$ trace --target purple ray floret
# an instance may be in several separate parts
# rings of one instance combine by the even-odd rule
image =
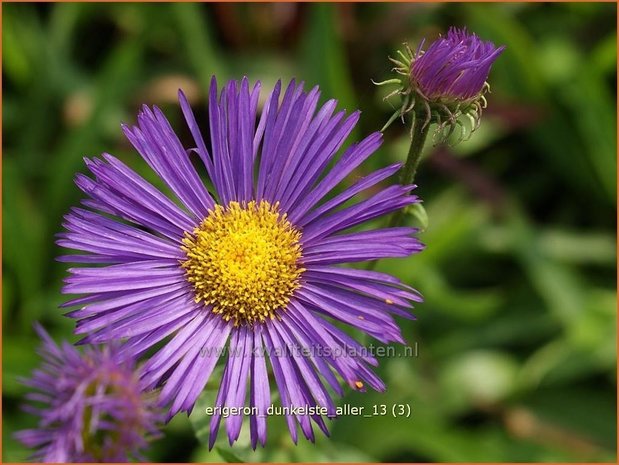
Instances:
[[[336,112],[337,101],[330,100],[320,107],[318,87],[306,93],[294,80],[284,89],[279,81],[259,111],[260,82],[251,88],[247,79],[229,82],[219,93],[213,77],[209,98],[208,138],[199,126],[183,93],[179,92],[180,106],[194,141],[191,148],[184,147],[159,108],[142,107],[135,126],[123,126],[127,138],[176,198],[171,199],[109,153],[85,162],[93,177],[77,175],[77,185],[89,197],[67,215],[57,244],[81,252],[58,259],[84,265],[71,269],[63,292],[83,295],[67,303],[85,342],[95,343],[125,339],[124,350],[135,356],[149,355],[143,367],[143,380],[149,388],[161,388],[159,400],[171,416],[182,411],[190,413],[221,358],[224,370],[217,378],[216,409],[250,407],[249,424],[252,447],[266,442],[266,410],[272,402],[271,391],[275,386],[282,407],[322,407],[333,413],[335,406],[327,388],[342,394],[341,381],[355,390],[386,388],[370,368],[378,362],[336,324],[341,322],[386,343],[404,341],[394,316],[410,318],[411,303],[422,300],[418,292],[386,273],[343,267],[348,263],[409,256],[423,249],[411,227],[362,230],[363,224],[419,201],[411,192],[415,186],[379,187],[379,183],[397,172],[399,163],[354,180],[333,194],[333,190],[381,146],[383,136],[378,131],[342,150],[344,143],[359,119],[359,113]],[[297,442],[298,426],[305,437],[313,441],[315,425],[327,434],[324,413],[285,416],[292,438]],[[230,444],[238,439],[244,417],[234,414],[224,419]],[[224,415],[219,410],[212,415],[210,441],[212,447]]]
[[[34,371],[32,377],[21,381],[32,390],[26,397],[29,402],[24,409],[40,418],[36,428],[17,432],[16,436],[24,445],[35,450],[32,457],[35,461],[59,463],[66,462],[123,462],[143,458],[140,452],[147,446],[149,440],[159,435],[158,428],[164,418],[156,404],[155,399],[149,399],[142,389],[145,385],[140,380],[133,359],[122,356],[116,344],[102,348],[85,347],[82,353],[66,341],[58,347],[40,325],[35,328],[44,342],[38,352],[44,358],[41,367]]]
[[[505,46],[497,47],[490,41],[483,41],[475,34],[470,34],[464,29],[450,28],[446,36],[440,38],[431,44],[426,51],[422,52],[420,47],[411,65],[411,80],[414,86],[429,100],[468,100],[474,98],[482,91],[493,63],[504,50]]]

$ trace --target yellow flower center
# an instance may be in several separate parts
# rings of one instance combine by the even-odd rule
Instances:
[[[250,324],[275,318],[278,310],[286,307],[294,290],[299,287],[299,279],[304,270],[298,265],[302,254],[300,243],[301,233],[279,212],[278,203],[272,205],[265,201],[244,203],[230,202],[227,208],[217,205],[194,231],[183,238],[183,248],[187,258],[182,264],[189,282],[193,284],[195,291],[195,301],[210,305],[214,313],[219,314],[227,321],[232,319],[235,325]]]

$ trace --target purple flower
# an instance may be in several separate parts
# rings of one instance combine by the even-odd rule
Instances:
[[[322,408],[331,413],[336,409],[326,386],[343,395],[338,376],[353,389],[364,390],[366,385],[381,392],[386,387],[369,367],[379,362],[337,326],[340,322],[364,332],[385,343],[404,341],[392,315],[409,318],[410,301],[421,301],[419,293],[388,274],[339,266],[345,263],[408,256],[423,249],[410,227],[386,228],[363,231],[350,229],[419,201],[409,193],[415,186],[375,187],[397,171],[401,164],[391,165],[358,179],[330,197],[332,190],[382,145],[382,135],[376,132],[347,148],[337,160],[336,155],[359,119],[359,113],[334,112],[337,102],[331,99],[318,110],[319,88],[306,92],[292,80],[280,99],[281,83],[277,83],[258,119],[259,82],[251,90],[247,80],[229,82],[219,95],[214,77],[209,100],[210,137],[204,138],[182,91],[179,103],[197,147],[186,150],[159,108],[142,107],[136,127],[123,127],[127,138],[175,196],[178,204],[111,155],[85,161],[95,179],[78,174],[76,184],[90,197],[67,215],[59,245],[86,253],[60,257],[61,261],[84,263],[86,267],[72,269],[64,293],[87,294],[66,304],[82,307],[70,313],[88,343],[126,338],[125,349],[138,356],[154,351],[144,366],[144,380],[149,388],[161,387],[160,403],[169,407],[169,417],[181,411],[190,412],[222,356],[225,361],[210,430],[210,446],[215,442],[224,409],[248,407],[252,447],[266,442],[266,413],[272,402],[268,360],[283,407],[315,408],[312,415],[289,411],[286,418],[293,441],[297,441],[297,423],[307,439],[314,440],[312,421],[327,434]],[[239,437],[243,415],[230,415],[225,419],[230,444]],[[361,201],[349,203],[358,193],[373,188],[373,192]]]
[[[491,41],[484,42],[475,34],[468,34],[465,28],[461,30],[451,27],[446,36],[434,41],[425,52],[421,51],[423,41],[410,65],[410,74],[411,84],[422,96],[431,101],[465,101],[477,98],[482,93],[492,65],[505,47],[496,47]]]
[[[35,391],[25,395],[30,403],[23,408],[40,418],[38,428],[16,432],[16,437],[29,448],[35,449],[33,460],[46,462],[119,462],[141,457],[140,452],[152,438],[158,435],[157,424],[164,420],[156,407],[155,399],[149,399],[142,391],[142,385],[132,360],[122,357],[115,346],[102,348],[88,347],[81,353],[66,341],[60,346],[56,345],[42,327],[37,325],[35,329],[44,342],[38,352],[44,359],[42,366],[33,372],[32,378],[21,381]]]
[[[398,76],[379,82],[375,85],[396,85],[396,89],[387,95],[385,99],[399,94],[401,101],[400,107],[394,112],[383,128],[384,131],[394,120],[410,114],[412,135],[420,120],[422,132],[433,122],[437,125],[433,138],[436,142],[448,140],[456,128],[460,128],[458,142],[468,138],[479,126],[483,110],[487,104],[485,95],[489,90],[489,85],[486,81],[493,63],[505,48],[481,40],[474,34],[468,34],[465,28],[461,30],[451,27],[446,37],[438,38],[424,53],[422,41],[415,52],[407,45],[405,51],[398,51],[398,57],[389,59],[396,65],[393,69]]]

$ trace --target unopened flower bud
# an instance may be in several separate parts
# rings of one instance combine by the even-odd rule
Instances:
[[[377,84],[397,84],[398,88],[387,97],[399,94],[402,98],[402,105],[391,118],[385,127],[398,117],[411,113],[413,125],[418,124],[428,125],[436,122],[435,139],[443,140],[449,137],[457,127],[461,128],[459,141],[469,136],[479,125],[482,112],[486,105],[485,95],[489,90],[487,79],[492,65],[505,47],[496,47],[492,42],[480,40],[476,34],[470,34],[464,29],[450,28],[446,36],[436,40],[424,51],[423,40],[414,53],[407,45],[405,52],[398,51],[398,59],[390,59],[395,65],[394,71],[403,77],[385,81]],[[465,125],[463,118],[470,120],[470,125]]]

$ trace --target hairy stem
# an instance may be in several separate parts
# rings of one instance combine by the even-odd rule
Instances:
[[[421,158],[423,148],[429,132],[430,124],[415,124],[412,131],[411,137],[411,141],[406,161],[401,173],[399,181],[401,185],[408,185],[413,184],[415,177]],[[391,227],[395,227],[401,225],[404,215],[403,209],[402,209],[392,214],[388,226]]]
[[[423,148],[429,132],[429,128],[430,124],[418,124],[414,125],[411,135],[411,139],[407,157],[405,164],[400,175],[399,183],[403,185],[409,185],[413,183],[421,158]],[[387,226],[394,227],[400,226],[404,218],[404,212],[401,208],[400,210],[392,214]],[[376,260],[369,262],[366,269],[373,270],[379,262]]]

